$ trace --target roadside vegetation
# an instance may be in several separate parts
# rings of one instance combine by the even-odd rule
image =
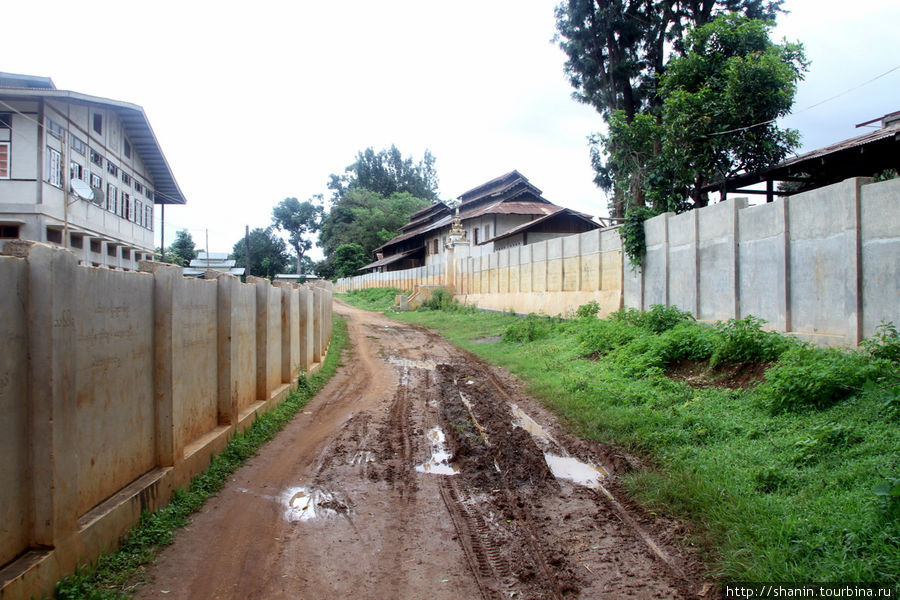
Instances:
[[[408,294],[408,292],[394,287],[388,287],[384,288],[370,288],[361,290],[357,290],[345,293],[335,294],[335,298],[339,298],[356,307],[366,310],[382,312],[391,308],[395,303],[396,296],[402,294]]]
[[[514,372],[527,383],[530,392],[557,411],[579,435],[612,444],[639,457],[645,467],[621,477],[629,492],[649,510],[674,516],[691,525],[691,541],[706,552],[710,575],[722,581],[900,582],[900,335],[892,323],[885,324],[856,351],[818,347],[763,329],[763,321],[754,317],[709,326],[674,308],[657,306],[646,312],[625,309],[598,320],[596,304],[588,304],[568,319],[481,312],[451,304],[451,310],[423,310],[391,314],[397,319],[437,329],[456,344]]]
[[[57,583],[54,598],[65,600],[114,600],[127,599],[143,581],[143,566],[155,558],[160,549],[172,543],[180,529],[188,524],[190,516],[201,508],[206,500],[220,491],[230,475],[284,427],[330,379],[340,364],[340,355],[348,340],[345,320],[335,317],[331,344],[322,369],[311,377],[301,375],[298,380],[298,388],[278,407],[258,417],[250,427],[234,436],[222,453],[214,457],[207,471],[194,477],[187,489],[181,488],[174,492],[167,506],[152,512],[145,512],[136,526],[125,535],[118,551],[101,556],[94,565],[87,566]]]

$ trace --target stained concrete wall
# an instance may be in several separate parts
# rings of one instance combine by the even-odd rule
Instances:
[[[645,221],[646,252],[643,268],[637,270],[623,255],[617,229],[598,230],[469,257],[466,246],[456,247],[450,267],[442,274],[425,276],[423,269],[375,274],[338,280],[335,290],[340,292],[389,285],[408,290],[441,279],[440,284],[453,286],[459,300],[483,309],[565,315],[591,300],[599,302],[602,316],[622,306],[647,309],[656,304],[676,306],[708,322],[753,315],[767,320],[767,327],[822,345],[856,345],[862,338],[872,336],[882,321],[900,322],[900,178],[874,184],[870,179],[854,178],[834,185],[757,206],[748,206],[746,199],[738,198],[679,215],[667,213]]]
[[[642,270],[625,267],[624,305],[648,310],[654,304],[677,306],[708,322],[753,315],[765,319],[771,329],[787,332],[821,345],[856,345],[862,338],[871,336],[882,321],[900,321],[900,179],[878,183],[856,177],[834,185],[781,199],[769,204],[748,207],[745,199],[738,198],[679,215],[666,213],[645,222],[647,250]]]
[[[137,521],[142,510],[163,506],[173,490],[204,469],[237,430],[249,426],[257,414],[282,402],[299,374],[317,369],[330,339],[331,290],[326,286],[310,289],[287,285],[274,287],[264,280],[245,284],[230,275],[208,273],[209,280],[185,279],[178,267],[145,261],[141,273],[80,267],[71,251],[42,244],[16,241],[8,243],[0,260],[0,331],[5,343],[0,372],[0,451],[5,459],[0,462],[0,599],[49,595],[57,579],[115,546],[121,535]]]

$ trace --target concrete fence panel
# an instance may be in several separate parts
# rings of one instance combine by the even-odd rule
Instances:
[[[227,274],[208,274],[209,280],[183,279],[182,268],[142,261],[140,273],[79,266],[70,251],[41,243],[8,241],[0,258],[0,330],[6,350],[0,369],[0,452],[4,453],[0,469],[0,567],[4,572],[0,593],[3,598],[41,597],[50,594],[57,579],[114,547],[124,532],[138,521],[142,511],[163,506],[174,489],[204,469],[239,427],[249,426],[255,413],[279,404],[291,390],[284,382],[284,355],[299,358],[306,339],[315,339],[320,355],[328,344],[331,291],[328,285],[316,291],[320,313],[316,324],[302,333],[301,298],[313,298],[309,288],[272,287],[267,280],[246,284]]]
[[[37,491],[33,487],[31,475],[33,471],[30,449],[32,438],[30,432],[29,403],[24,401],[27,397],[28,359],[28,316],[26,310],[28,294],[27,262],[21,258],[0,257],[0,281],[4,282],[0,297],[0,336],[4,340],[3,359],[0,363],[0,412],[4,416],[0,421],[0,479],[0,536],[0,566],[27,550],[32,540],[31,524],[32,520],[31,497]]]
[[[859,289],[862,296],[862,337],[871,337],[883,321],[891,321],[900,328],[900,209],[900,178],[887,181],[865,185],[862,189],[860,213],[862,284]]]

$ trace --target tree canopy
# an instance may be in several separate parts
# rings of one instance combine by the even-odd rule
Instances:
[[[296,259],[296,273],[300,275],[304,262],[305,254],[312,246],[312,242],[307,236],[318,231],[323,213],[323,209],[309,200],[302,203],[292,197],[283,200],[273,208],[272,217],[274,228],[289,233],[289,242],[295,251]]]
[[[166,251],[166,262],[183,267],[187,267],[192,260],[196,259],[199,253],[195,246],[195,243],[190,233],[187,229],[176,231],[176,238]]]
[[[370,262],[369,257],[363,247],[358,244],[343,244],[336,249],[333,262],[334,268],[334,275],[337,277],[347,277],[355,275],[360,267],[364,266]]]
[[[697,35],[688,40],[688,31],[698,30],[725,14],[734,26],[737,18],[760,19],[772,24],[783,0],[567,0],[557,7],[557,41],[567,57],[565,69],[577,100],[594,106],[609,125],[607,135],[594,134],[591,160],[597,174],[594,182],[611,193],[612,216],[622,217],[628,205],[642,206],[649,200],[657,209],[668,210],[667,202],[681,203],[680,209],[692,205],[672,195],[677,188],[685,189],[682,180],[689,155],[683,136],[665,137],[693,129],[704,100],[695,94],[705,86],[692,87],[687,71],[698,64],[696,59],[677,67],[682,73],[667,80],[667,72],[679,58],[700,51]],[[773,95],[792,100],[794,80],[782,75],[775,78],[781,87],[767,91],[751,65],[754,51],[741,52],[740,46],[727,47],[736,59],[729,64],[717,63],[710,52],[707,72],[694,75],[708,82],[710,89],[730,80],[732,95],[724,100],[733,107],[742,102],[766,104],[769,100],[740,94]],[[734,145],[755,146],[760,163],[778,155],[774,146],[789,147],[792,137],[768,128],[750,144],[737,144],[735,137],[705,145],[695,144],[691,150],[717,155],[723,151],[735,159]],[[744,128],[759,122],[754,120],[763,110],[738,110],[724,119],[726,107],[720,102],[705,131],[699,131],[696,139],[729,129]],[[797,44],[782,51],[765,51],[766,57],[755,66],[775,67],[774,62],[804,64]],[[673,166],[659,159],[669,139],[668,150],[681,149],[684,160]],[[726,35],[724,23],[707,40],[737,39],[748,32]],[[721,172],[725,163],[719,158],[704,161],[706,171]],[[729,165],[750,164],[746,151],[742,159],[727,161]],[[645,196],[649,183],[657,195]],[[740,77],[750,77],[740,92]],[[716,66],[722,67],[718,75],[709,80]],[[668,109],[664,106],[667,97],[671,98]]]
[[[438,178],[435,168],[435,157],[426,149],[423,158],[415,164],[412,157],[403,157],[400,151],[393,145],[388,149],[384,149],[376,153],[371,147],[359,152],[354,163],[348,166],[342,175],[331,174],[328,187],[333,193],[332,201],[339,201],[347,192],[358,189],[365,189],[385,197],[390,196],[395,193],[404,193],[433,202],[437,201]]]
[[[275,234],[272,226],[265,228],[257,228],[249,231],[250,263],[248,268],[246,258],[245,239],[240,239],[234,246],[231,256],[236,262],[236,266],[247,268],[246,275],[272,278],[275,274],[284,272],[293,259],[288,252],[286,242]]]
[[[429,205],[429,200],[415,197],[407,192],[398,192],[386,197],[367,189],[359,188],[347,191],[334,206],[324,220],[319,237],[319,244],[326,256],[332,256],[339,246],[354,243],[360,245],[368,255],[377,247],[395,237],[399,228],[408,222],[409,215]]]

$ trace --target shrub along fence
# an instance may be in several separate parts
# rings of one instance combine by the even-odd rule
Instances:
[[[0,372],[0,453],[4,457],[0,471],[0,588],[1,598],[25,598],[50,593],[57,579],[115,546],[119,537],[136,523],[142,511],[165,505],[172,491],[203,470],[236,431],[250,425],[256,414],[282,402],[301,374],[318,369],[331,334],[331,289],[275,283],[251,277],[246,284],[233,276],[210,272],[206,280],[183,278],[181,267],[142,261],[140,273],[79,266],[72,252],[40,243],[8,242],[0,259],[0,332],[5,344]]]

